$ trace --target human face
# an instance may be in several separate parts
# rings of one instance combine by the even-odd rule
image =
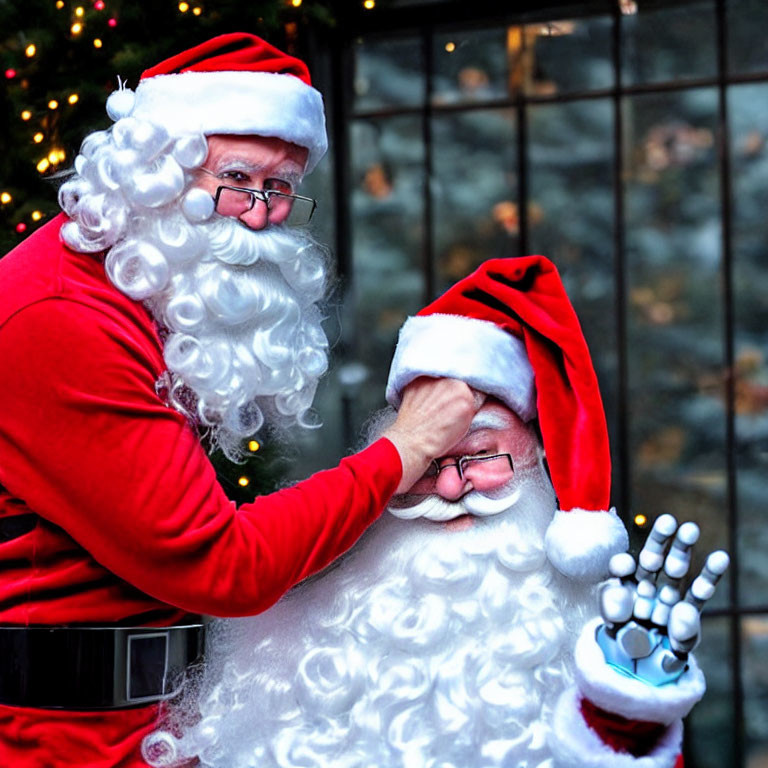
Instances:
[[[224,135],[208,135],[208,154],[203,167],[208,173],[198,172],[195,182],[196,186],[215,196],[217,188],[222,184],[253,189],[274,190],[288,194],[295,193],[303,175],[308,156],[308,149],[273,137]],[[277,218],[267,210],[266,202],[256,201],[253,207],[238,217],[242,224],[253,230],[262,230],[269,224],[279,224],[288,215]]]
[[[461,476],[454,465],[463,457],[474,457],[478,458],[507,454],[511,457],[514,470],[532,466],[539,461],[539,442],[532,428],[524,423],[513,411],[497,401],[490,401],[483,405],[474,418],[467,435],[452,448],[449,453],[437,460],[438,465],[445,468],[435,477],[423,477],[409,490],[408,494],[435,494],[447,501],[457,501],[475,489],[483,493],[491,493],[511,482],[514,472],[506,457],[487,462],[477,462]]]

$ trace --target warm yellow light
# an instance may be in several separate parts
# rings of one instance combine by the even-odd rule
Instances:
[[[57,109],[59,105],[57,101],[53,99],[48,102],[48,105],[49,109],[53,110]]]
[[[32,114],[30,110],[23,110],[20,115],[22,120],[27,121],[31,119]]]
[[[456,47],[455,43],[451,41],[451,42],[446,43],[445,48],[446,52],[450,53],[454,51]]]
[[[302,0],[291,0],[291,4],[295,7],[300,7],[302,3]]]
[[[250,484],[250,480],[249,478],[245,476],[241,476],[238,480],[238,484],[242,487],[246,487]]]
[[[370,10],[374,8],[375,6],[375,0],[364,0],[363,4],[364,8]]]
[[[93,44],[95,48],[101,48],[103,44],[102,40],[98,38],[97,38],[93,40]]]
[[[9,204],[12,200],[12,196],[7,192],[2,192],[0,195],[0,203],[5,204]]]
[[[71,25],[71,32],[73,35],[77,35],[81,33],[83,28],[82,24],[78,22],[75,23]]]
[[[25,51],[25,55],[29,58],[31,58],[35,55],[36,51],[36,47],[34,44],[30,44],[26,47]]]
[[[72,105],[76,104],[79,100],[79,95],[75,93],[69,95],[68,100],[68,104]]]
[[[75,16],[81,19],[84,15],[84,8],[82,7],[77,7],[75,10]]]
[[[183,13],[187,12],[189,9],[189,3],[185,2],[180,2],[178,6],[179,11]]]
[[[252,452],[256,452],[261,448],[260,443],[256,440],[251,440],[248,444],[248,449]]]
[[[38,162],[37,166],[37,170],[41,173],[45,172],[50,166],[50,164],[47,158],[44,158]]]
[[[58,153],[56,150],[52,150],[48,155],[48,159],[51,164],[55,165],[59,163],[59,158]]]
[[[66,152],[62,149],[61,149],[57,151],[57,155],[59,162],[63,162],[66,158]]]
[[[32,212],[31,217],[33,221],[38,221],[42,218],[43,214],[38,210],[36,210]]]
[[[33,141],[38,144],[42,142],[44,138],[44,134],[40,132],[36,132],[33,137]]]
[[[57,0],[56,4],[56,8],[58,9],[62,9],[63,8],[65,4],[64,0]]]
[[[202,12],[202,8],[200,7],[194,7],[192,13],[196,16],[200,16]]]
[[[647,521],[647,517],[643,514],[639,514],[634,517],[634,522],[638,527],[642,527],[646,525]]]

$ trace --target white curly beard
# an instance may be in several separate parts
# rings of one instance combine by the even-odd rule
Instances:
[[[261,617],[216,622],[209,647],[209,660],[197,700],[186,702],[187,712],[198,707],[202,717],[177,740],[167,732],[156,732],[145,741],[145,759],[159,766],[196,754],[203,765],[218,768],[272,767],[332,768],[471,768],[552,766],[547,742],[551,712],[559,694],[571,680],[570,651],[583,622],[595,613],[593,588],[574,586],[548,565],[542,541],[555,506],[551,485],[541,465],[517,473],[511,491],[517,498],[507,512],[480,518],[465,516],[446,523],[400,519],[385,513],[349,554],[325,572],[299,586]]]

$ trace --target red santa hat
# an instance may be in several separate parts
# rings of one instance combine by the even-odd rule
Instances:
[[[327,142],[322,95],[312,87],[308,67],[299,59],[284,53],[257,36],[245,33],[232,33],[219,36],[172,57],[145,71],[135,92],[125,88],[112,94],[107,103],[107,112],[115,120],[129,116],[147,120],[165,127],[173,137],[197,133],[249,135],[276,137],[309,149],[307,173],[314,168],[327,149]]]
[[[505,403],[526,422],[538,417],[551,478],[560,505],[546,535],[547,556],[563,574],[580,579],[595,579],[606,575],[610,556],[628,547],[626,530],[614,511],[609,509],[611,463],[606,422],[597,380],[581,327],[554,265],[542,255],[518,258],[489,260],[404,324],[393,359],[387,387],[387,402],[398,408],[402,389],[419,376],[457,378]]]

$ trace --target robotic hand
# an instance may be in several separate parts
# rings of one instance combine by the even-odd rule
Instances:
[[[680,583],[687,573],[691,562],[691,549],[698,539],[700,531],[696,524],[688,521],[679,526],[673,515],[665,514],[657,519],[639,556],[637,567],[633,557],[626,552],[610,558],[609,570],[616,579],[603,587],[600,597],[601,612],[604,623],[598,627],[596,639],[608,663],[620,672],[655,686],[674,682],[686,670],[688,656],[699,642],[701,633],[700,612],[702,607],[714,594],[716,584],[728,568],[730,557],[722,550],[710,554],[700,574],[691,584],[684,599],[681,599]],[[674,535],[671,547],[665,556],[665,548]],[[660,583],[656,584],[663,569],[664,575]]]

